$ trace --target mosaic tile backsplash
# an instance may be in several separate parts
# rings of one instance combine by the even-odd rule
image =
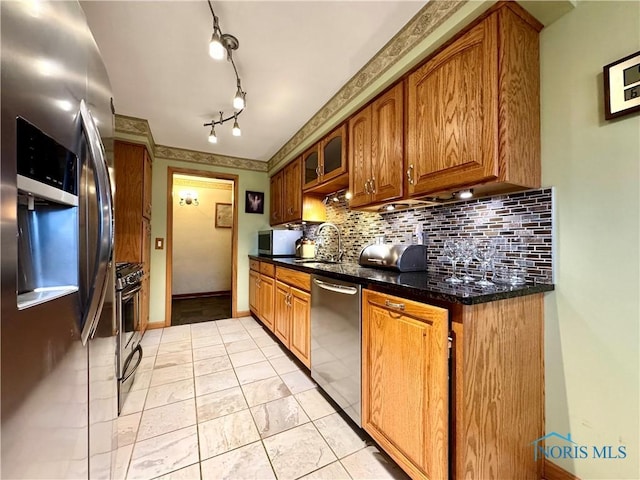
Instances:
[[[384,243],[395,244],[421,243],[417,232],[422,234],[422,241],[428,248],[428,271],[447,275],[451,273],[451,264],[443,255],[444,240],[469,238],[482,242],[494,238],[498,243],[498,252],[495,259],[495,268],[508,267],[525,268],[527,280],[532,282],[553,283],[552,262],[552,188],[543,189],[449,204],[432,206],[424,206],[390,213],[373,213],[350,210],[345,201],[328,203],[327,208],[327,219],[340,227],[345,254],[343,260],[357,263],[362,248],[376,241],[377,236],[384,235]],[[325,229],[320,238],[315,236],[317,225],[305,226],[306,234],[322,243],[319,249],[319,256],[332,255],[337,249],[337,237],[332,230]],[[472,275],[480,276],[478,261],[473,260],[468,267]]]

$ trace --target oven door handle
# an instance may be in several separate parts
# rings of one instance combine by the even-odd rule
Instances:
[[[123,379],[121,380],[124,384],[135,372],[139,366],[143,357],[143,351],[141,345],[138,345],[129,356],[125,362],[123,370]],[[138,360],[132,370],[127,375],[126,373],[128,370],[131,363],[132,359],[136,352],[139,352]]]
[[[140,284],[135,287],[135,288],[131,290],[127,290],[127,291],[122,293],[122,300],[123,302],[127,301],[140,292],[141,288],[142,288],[141,284]]]

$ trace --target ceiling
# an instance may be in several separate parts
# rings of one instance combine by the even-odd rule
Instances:
[[[238,119],[242,130],[242,137],[231,136],[232,121],[217,129],[218,143],[214,145],[207,142],[209,130],[202,124],[218,118],[221,109],[227,117],[232,110],[232,101],[236,88],[232,65],[226,61],[215,61],[208,56],[208,45],[212,32],[212,18],[206,1],[87,1],[81,2],[109,73],[117,114],[147,119],[157,144],[225,155],[267,161],[372,57],[423,7],[426,2],[406,1],[252,1],[237,0],[212,3],[222,30],[239,38],[240,48],[233,54],[244,89],[247,93],[247,107]]]

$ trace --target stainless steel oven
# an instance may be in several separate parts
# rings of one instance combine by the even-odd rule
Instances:
[[[143,353],[140,343],[142,336],[140,328],[140,294],[142,283],[143,271],[142,264],[136,263],[121,263],[116,266],[116,319],[118,328],[117,368],[118,374],[118,415],[121,411],[127,395],[130,390],[135,377],[135,373],[142,359]]]

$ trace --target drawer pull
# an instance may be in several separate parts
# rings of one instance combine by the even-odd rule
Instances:
[[[385,300],[385,304],[387,307],[396,309],[403,310],[405,309],[405,304],[401,303],[397,303],[389,301],[390,300]]]

